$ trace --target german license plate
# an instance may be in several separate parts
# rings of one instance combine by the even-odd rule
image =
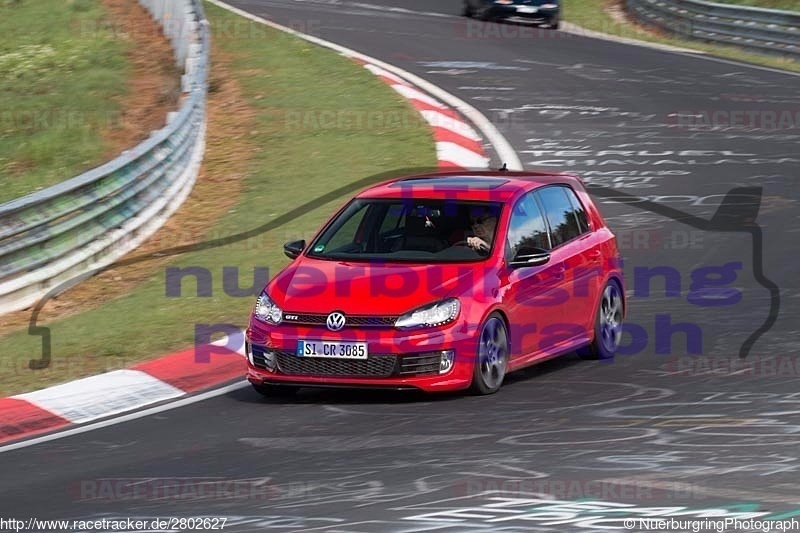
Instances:
[[[348,359],[368,359],[368,347],[366,343],[329,341],[315,340],[298,340],[297,355],[301,357],[314,357],[325,358]]]
[[[535,13],[539,12],[537,7],[529,6],[517,6],[517,12],[520,13]]]

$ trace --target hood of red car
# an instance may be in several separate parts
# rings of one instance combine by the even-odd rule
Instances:
[[[369,315],[400,315],[421,306],[446,298],[471,293],[484,285],[486,267],[482,263],[429,265],[411,264],[359,263],[316,260],[303,257],[285,269],[268,284],[268,294],[285,313],[329,313],[335,310],[348,314]]]

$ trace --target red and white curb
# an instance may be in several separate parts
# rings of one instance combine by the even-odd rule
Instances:
[[[118,370],[85,378],[37,391],[0,399],[0,443],[30,437],[37,434],[89,423],[163,402],[174,400],[246,375],[242,335],[241,339],[231,339],[231,345],[242,347],[236,352],[224,348],[228,339],[214,343],[208,362],[199,361],[197,354],[205,352],[203,348],[194,348],[136,365],[128,369]],[[372,63],[356,59],[368,70],[379,77],[410,102],[431,127],[435,141],[439,168],[449,170],[488,168],[490,160],[485,154],[480,137],[470,125],[454,110],[396,75]]]
[[[120,420],[132,417],[131,412],[146,413],[161,407],[152,407],[145,411],[137,410],[164,402],[177,405],[199,399],[208,393],[201,392],[246,375],[243,335],[215,342],[210,346],[193,348],[139,364],[127,369],[113,371],[77,380],[41,390],[0,399],[0,444],[58,430],[60,436],[106,424],[104,420],[119,416]],[[522,170],[522,165],[512,147],[488,119],[470,105],[427,81],[399,68],[363,54],[254,16],[217,0],[209,0],[214,4],[249,19],[283,31],[315,44],[334,50],[357,61],[407,99],[433,129],[439,168],[443,170],[478,169],[488,168],[490,161],[484,150],[481,137],[470,124],[477,127],[510,170]],[[14,448],[25,443],[8,444],[5,449]],[[32,439],[28,442],[49,438],[45,436]],[[227,346],[238,346],[235,352]]]
[[[139,364],[127,369],[117,370],[77,380],[40,390],[0,399],[0,443],[32,436],[39,433],[65,429],[71,426],[88,423],[162,402],[177,399],[244,376],[246,372],[242,337],[237,339],[225,339],[197,349],[193,348]],[[242,346],[236,352],[226,348],[227,343],[233,346]]]
[[[355,57],[355,60],[390,86],[402,96],[406,98],[432,128],[435,141],[439,168],[443,170],[485,169],[489,167],[490,159],[486,156],[480,135],[454,110],[398,76],[370,62]]]
[[[206,353],[203,348],[191,349],[139,364],[127,369],[113,371],[24,394],[0,399],[0,443],[30,437],[37,434],[89,423],[163,402],[170,401],[246,375],[242,335],[241,339],[231,339],[232,345],[241,347],[237,353],[226,348],[227,339],[214,344],[207,362],[199,361],[197,354]],[[386,82],[409,102],[431,126],[435,141],[439,168],[451,170],[485,168],[489,166],[479,135],[457,112],[403,79],[374,64],[357,59],[366,68]]]
[[[408,71],[357,51],[257,16],[230,5],[221,0],[208,0],[214,5],[249,20],[294,36],[316,45],[333,50],[344,56],[364,64],[381,69],[379,75],[394,87],[408,85],[416,89],[422,97],[414,100],[434,102],[433,111],[441,110],[445,103],[448,110],[454,115],[453,122],[462,122],[471,130],[471,126],[458,117],[463,117],[479,130],[483,139],[492,147],[499,161],[505,163],[508,169],[514,171],[523,170],[523,166],[516,152],[508,141],[491,121],[470,104],[430,82]],[[437,150],[442,168],[487,168],[488,162],[475,159],[472,155],[462,153],[463,148],[483,157],[483,150],[474,150],[474,145],[454,143],[455,147],[445,145],[439,146],[439,143],[452,143],[453,139],[446,136],[438,137],[437,128],[452,130],[457,134],[464,130],[459,126],[452,128],[444,128],[442,122],[432,123],[437,143]],[[476,135],[461,135],[478,142],[481,138]],[[446,165],[451,159],[455,159],[452,165]]]

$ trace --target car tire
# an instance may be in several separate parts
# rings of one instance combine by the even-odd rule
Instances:
[[[298,391],[300,387],[294,386],[282,385],[260,384],[251,383],[253,389],[263,396],[271,398],[284,398],[294,396]]]
[[[474,14],[471,8],[468,3],[469,2],[464,2],[462,10],[462,16],[469,17],[467,18],[471,18],[475,15]]]
[[[621,342],[624,311],[624,302],[620,286],[615,280],[610,280],[603,289],[595,316],[594,331],[594,339],[588,346],[578,351],[578,355],[584,359],[597,360],[609,359],[613,358]]]
[[[555,20],[550,22],[547,26],[547,29],[556,30],[560,29],[560,21],[559,19],[555,19]]]
[[[500,315],[493,313],[486,320],[482,326],[478,343],[476,360],[474,366],[471,389],[473,393],[483,395],[493,394],[501,387],[506,373],[510,352],[507,327],[504,320]]]

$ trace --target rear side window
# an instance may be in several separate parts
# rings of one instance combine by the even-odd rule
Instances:
[[[391,231],[403,228],[404,226],[404,210],[402,204],[394,204],[389,206],[380,228],[379,233],[384,234]]]
[[[586,211],[574,191],[570,188],[563,188],[572,205],[582,234],[591,230]]]
[[[584,222],[583,228],[579,220],[576,207],[581,205],[575,198],[576,206],[570,199],[569,194],[575,195],[571,190],[562,186],[549,186],[536,191],[536,196],[541,204],[550,227],[550,234],[553,248],[575,238],[588,229],[588,223]],[[583,215],[585,221],[586,217],[585,211]]]

